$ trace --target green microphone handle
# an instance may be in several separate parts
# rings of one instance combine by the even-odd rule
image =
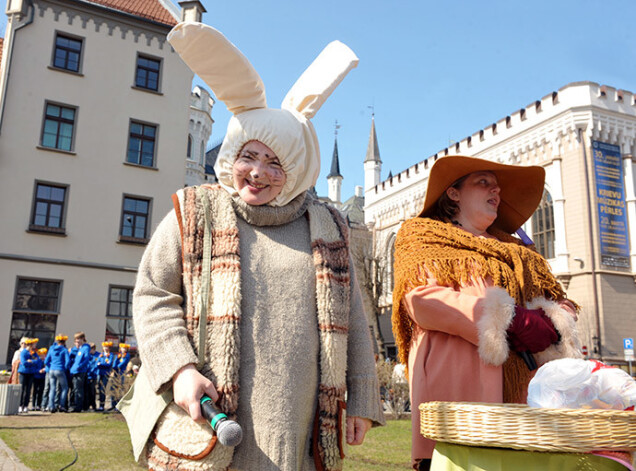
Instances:
[[[200,401],[202,414],[207,421],[209,422],[213,429],[213,430],[217,431],[217,427],[219,423],[223,421],[228,419],[227,415],[220,411],[209,396],[203,395]]]

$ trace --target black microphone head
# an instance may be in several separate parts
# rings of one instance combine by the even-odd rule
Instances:
[[[218,424],[216,432],[219,441],[222,445],[230,447],[234,447],[238,445],[242,440],[242,429],[240,425],[236,422],[231,420],[223,420]]]

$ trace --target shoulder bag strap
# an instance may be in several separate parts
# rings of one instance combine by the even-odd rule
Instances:
[[[205,365],[207,330],[207,313],[210,285],[211,255],[211,231],[209,219],[209,201],[206,189],[199,187],[198,194],[203,204],[204,222],[204,238],[203,249],[202,270],[201,293],[200,299],[199,320],[198,357],[198,368],[199,370]]]

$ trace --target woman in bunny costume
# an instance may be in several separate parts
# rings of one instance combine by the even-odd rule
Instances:
[[[134,294],[133,313],[142,364],[153,395],[172,389],[174,400],[162,413],[143,448],[135,446],[135,424],[129,420],[135,453],[153,469],[340,470],[344,456],[344,442],[360,445],[368,428],[384,423],[368,328],[348,248],[347,227],[339,214],[307,193],[319,174],[319,151],[315,132],[309,120],[357,61],[355,54],[341,42],[331,43],[302,75],[283,102],[282,109],[267,109],[263,83],[247,59],[219,31],[199,23],[180,23],[167,38],[189,67],[200,76],[233,114],[214,170],[221,184],[183,189],[173,196],[174,208],[159,225],[142,258]],[[219,408],[243,427],[243,440],[234,450],[217,442],[209,425],[202,422],[199,400],[205,393],[218,402]],[[204,363],[197,366],[200,302],[209,281]],[[212,233],[210,280],[201,275],[206,213]]]

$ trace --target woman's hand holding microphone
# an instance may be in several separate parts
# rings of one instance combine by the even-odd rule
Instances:
[[[196,368],[194,364],[188,364],[180,369],[173,377],[173,394],[175,403],[188,413],[193,420],[200,423],[205,423],[206,421],[201,412],[200,398],[207,394],[212,400],[216,402],[219,396],[216,390],[214,383],[201,374]]]

